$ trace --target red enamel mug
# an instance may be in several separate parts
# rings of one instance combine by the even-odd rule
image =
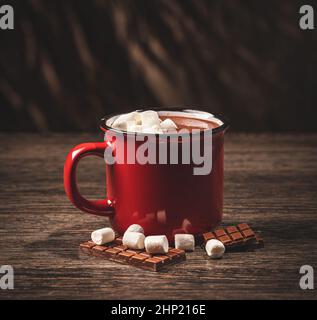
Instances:
[[[169,109],[165,111],[161,109],[153,109],[164,114],[164,112],[181,114],[194,113],[199,117],[211,117],[218,125],[212,132],[212,142],[209,147],[212,159],[212,168],[208,174],[200,175],[194,175],[193,170],[196,165],[191,162],[186,164],[132,163],[116,163],[110,164],[105,162],[106,186],[105,190],[107,195],[103,200],[88,200],[81,195],[78,189],[76,179],[76,169],[79,162],[85,156],[96,156],[104,158],[106,148],[111,148],[113,141],[108,139],[109,133],[119,132],[124,146],[127,142],[127,137],[130,133],[111,128],[108,123],[117,116],[109,117],[102,119],[100,127],[105,133],[105,141],[84,143],[75,146],[69,153],[66,160],[64,170],[64,185],[66,193],[72,203],[80,210],[89,213],[109,217],[112,227],[121,235],[132,224],[139,224],[145,229],[145,235],[152,235],[165,234],[171,241],[175,233],[187,233],[198,235],[210,230],[220,224],[222,219],[223,203],[224,157],[224,135],[229,124],[222,118],[203,111],[183,109]],[[190,134],[187,139],[197,139],[203,144],[204,136],[202,132]],[[162,134],[154,134],[154,140],[159,143]],[[179,154],[185,140],[179,140]]]

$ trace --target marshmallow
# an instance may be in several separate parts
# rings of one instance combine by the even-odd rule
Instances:
[[[116,118],[112,124],[112,127],[117,129],[126,130],[127,130],[127,125],[128,123],[132,124],[136,124],[137,121],[139,116],[138,114],[139,113],[135,111],[130,113],[120,115],[117,119]]]
[[[143,127],[141,126],[143,125],[137,124],[136,123],[131,121],[130,123],[130,120],[127,124],[127,126],[126,131],[133,132],[142,132]]]
[[[144,241],[145,237],[143,233],[137,232],[125,232],[123,238],[122,243],[132,249],[144,249]]]
[[[137,232],[145,234],[144,233],[144,229],[142,228],[143,227],[137,224],[133,224],[131,225],[127,228],[126,232]]]
[[[154,254],[163,254],[168,252],[169,244],[166,236],[164,235],[158,235],[156,236],[149,236],[145,238],[145,246],[146,252]]]
[[[113,241],[115,238],[115,233],[113,229],[111,228],[103,228],[93,231],[91,234],[91,238],[94,243],[98,245],[100,245]]]
[[[163,121],[160,119],[158,113],[152,110],[141,112],[136,111],[129,113],[121,115],[114,120],[111,126],[114,128],[131,132],[136,132],[152,134],[160,134],[166,132],[170,130],[176,130],[177,128],[176,124],[172,120],[167,118]]]
[[[207,253],[210,258],[215,259],[221,258],[223,255],[225,251],[225,247],[221,241],[214,239],[210,239],[212,240],[207,241],[205,248]]]
[[[170,119],[168,118],[166,119],[160,123],[160,128],[164,130],[166,130],[177,129],[177,125]]]
[[[137,111],[136,111],[134,115],[134,120],[136,125],[141,125],[142,123],[141,117],[141,113]]]
[[[148,110],[140,113],[142,126],[146,127],[147,128],[160,125],[160,119],[157,112],[150,110]]]
[[[191,234],[176,234],[175,237],[175,248],[180,249],[187,251],[194,251],[195,245],[195,240],[193,235]]]
[[[151,127],[144,127],[142,131],[143,133],[147,133],[152,134],[150,133],[156,134],[163,133],[163,131],[160,127],[159,125],[155,125]]]

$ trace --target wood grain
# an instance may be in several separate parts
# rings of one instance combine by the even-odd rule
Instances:
[[[317,268],[317,169],[317,135],[291,135],[269,134],[257,135],[229,134],[226,140],[225,163],[225,187],[224,224],[247,222],[255,229],[260,230],[265,240],[265,248],[255,252],[226,254],[222,260],[209,260],[201,248],[187,255],[187,262],[172,267],[157,274],[82,255],[78,250],[78,243],[87,239],[92,230],[108,224],[106,219],[82,213],[72,206],[64,194],[62,176],[64,160],[70,148],[80,142],[101,140],[103,136],[80,134],[59,134],[41,135],[0,133],[0,244],[0,265],[9,264],[15,268],[15,290],[0,290],[0,298],[57,299],[67,298],[76,299],[177,299],[219,299],[228,298],[273,299],[277,298],[296,299],[317,299],[316,290],[300,290],[299,285],[299,267],[306,263]],[[81,190],[87,197],[101,197],[103,192],[103,160],[85,159],[80,166],[79,179]]]

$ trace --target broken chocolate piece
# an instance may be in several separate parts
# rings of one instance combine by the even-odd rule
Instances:
[[[166,254],[150,254],[143,250],[128,249],[127,247],[122,244],[122,237],[117,237],[114,241],[105,245],[96,245],[88,241],[83,243],[79,246],[82,251],[86,254],[94,256],[100,258],[104,258],[121,263],[132,265],[144,269],[154,271],[159,271],[163,267],[186,260],[186,256],[185,251],[180,249],[170,248]]]
[[[218,228],[218,229],[212,232],[203,233],[202,237],[205,244],[209,239],[216,239],[222,242],[225,246],[227,251],[242,250],[247,250],[264,247],[264,242],[262,238],[257,234],[253,231],[247,223],[241,223],[236,226],[230,226],[222,228]]]

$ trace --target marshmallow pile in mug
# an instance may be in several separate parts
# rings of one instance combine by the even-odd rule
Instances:
[[[114,128],[131,132],[152,133],[162,133],[177,129],[177,125],[170,119],[168,118],[162,121],[159,117],[158,113],[152,110],[142,112],[136,111],[121,115],[116,118],[110,126]]]

